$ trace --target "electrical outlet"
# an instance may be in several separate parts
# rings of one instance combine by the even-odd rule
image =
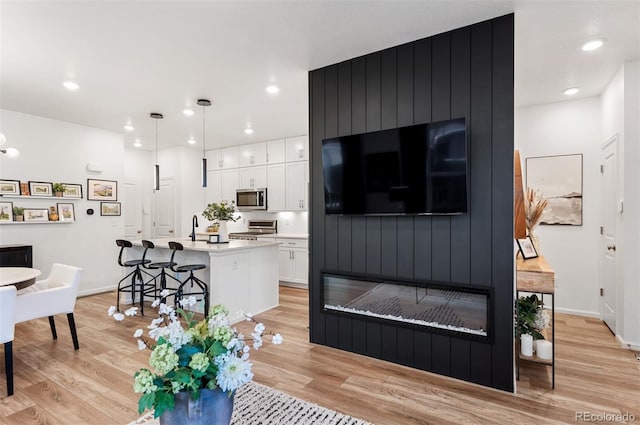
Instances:
[[[285,226],[287,226],[287,227],[291,225],[291,221],[289,220],[285,220]]]

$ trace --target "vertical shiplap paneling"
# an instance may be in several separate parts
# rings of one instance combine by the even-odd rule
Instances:
[[[335,65],[325,68],[325,120],[324,124],[325,138],[335,137],[338,136],[338,120],[339,116],[338,101],[338,66]],[[327,270],[338,270],[338,221],[339,217],[335,215],[325,215],[325,266]],[[326,344],[333,347],[338,347],[339,343],[339,319],[336,315],[325,314],[325,322]]]
[[[464,117],[468,125],[470,113],[470,82],[471,78],[470,59],[470,37],[471,31],[469,27],[467,27],[451,32],[451,118]],[[451,281],[458,284],[470,284],[470,213],[451,216]],[[451,373],[453,377],[465,380],[470,380],[470,340],[451,337]]]
[[[431,99],[432,95],[431,90],[431,46],[432,38],[426,38],[418,41],[414,43],[414,101],[414,124],[426,123],[431,122]]]
[[[366,91],[366,60],[364,56],[351,61],[351,96],[352,112],[351,121],[353,134],[358,134],[366,132],[366,114],[367,110],[366,106],[367,102]],[[366,273],[366,219],[362,216],[354,216],[352,219],[352,225],[351,234],[352,238],[351,245],[352,252],[351,256],[352,262],[352,271],[358,273]],[[364,352],[364,348],[357,352]],[[363,330],[362,335],[366,335]],[[353,342],[355,347],[356,341]]]
[[[473,254],[470,259],[471,271],[471,284],[478,285],[491,286],[491,249],[492,239],[491,204],[492,194],[490,190],[492,161],[491,154],[491,134],[492,130],[491,115],[492,69],[492,25],[489,20],[471,27],[471,115],[468,127],[470,177],[470,215],[471,231],[470,250]],[[491,385],[492,365],[492,348],[490,344],[478,342],[471,342],[470,380],[483,385]]]
[[[514,73],[513,41],[514,21],[512,14],[493,20],[493,68],[492,105],[492,218],[492,259],[493,283],[496,295],[495,324],[495,343],[505,348],[513,339],[513,309],[506,306],[513,305],[513,192],[514,169],[513,164],[514,104],[513,93]],[[513,391],[513,351],[502,349],[492,351],[493,364],[500,367],[493,367],[493,386],[509,391]]]
[[[325,267],[324,260],[325,245],[324,232],[325,225],[324,202],[324,186],[322,168],[321,142],[324,137],[324,70],[320,69],[309,73],[310,122],[310,165],[311,209],[309,217],[311,225],[310,244],[310,280],[309,284],[310,338],[312,342],[322,344],[326,343],[325,332],[325,316],[321,309],[321,293],[322,281],[320,272]]]
[[[380,358],[389,361],[393,362],[397,362],[397,358],[399,349],[404,349],[404,347],[400,348],[398,344],[397,335],[398,331],[398,327],[393,324],[380,324],[381,342],[381,349]]]
[[[351,69],[351,62],[343,62],[338,65],[338,136],[351,135],[352,106]],[[352,220],[351,216],[340,216],[338,219],[338,270],[349,272],[351,271],[352,235]]]
[[[367,354],[367,322],[362,319],[358,319],[354,318],[352,321],[352,351],[361,354]]]

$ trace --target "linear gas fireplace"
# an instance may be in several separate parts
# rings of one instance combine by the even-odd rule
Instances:
[[[410,326],[425,327],[435,331],[449,333],[483,339],[490,338],[490,292],[489,288],[460,286],[425,282],[404,282],[366,277],[323,273],[323,284],[324,310],[402,323]]]

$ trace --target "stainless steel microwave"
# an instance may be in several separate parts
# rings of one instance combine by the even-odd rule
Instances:
[[[239,211],[267,210],[267,188],[258,188],[256,189],[238,189],[236,192],[236,205]]]

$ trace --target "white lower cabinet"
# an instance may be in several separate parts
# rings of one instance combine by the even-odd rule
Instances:
[[[280,242],[279,255],[279,275],[280,281],[289,282],[306,285],[308,285],[308,271],[309,265],[308,254],[308,241],[305,239],[289,239],[279,238],[276,240]]]

